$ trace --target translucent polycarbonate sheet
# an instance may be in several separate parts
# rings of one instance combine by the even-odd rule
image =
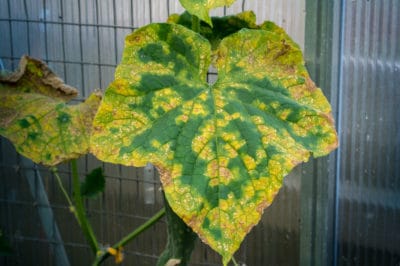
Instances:
[[[398,265],[400,261],[400,114],[400,2],[396,0],[373,1],[343,1],[343,13],[341,69],[340,106],[340,128],[341,142],[339,152],[338,170],[339,192],[337,220],[338,249],[337,260],[338,265]]]

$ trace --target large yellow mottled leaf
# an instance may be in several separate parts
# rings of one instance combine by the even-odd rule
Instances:
[[[83,103],[71,106],[67,105],[67,101],[77,96],[76,89],[66,85],[41,61],[26,56],[21,59],[19,68],[16,72],[0,77],[0,134],[9,139],[20,153],[38,163],[42,163],[46,165],[54,165],[65,160],[75,158],[88,152],[90,132],[93,118],[101,99],[100,93],[94,93]]]
[[[215,8],[224,6],[228,6],[235,2],[237,0],[180,0],[180,2],[185,9],[190,13],[198,17],[212,26],[212,22],[210,17],[209,14],[210,10]]]
[[[270,26],[270,30],[254,30],[244,29],[225,38],[214,52],[214,63],[218,70],[218,81],[213,85],[206,83],[205,75],[211,60],[211,45],[206,39],[180,25],[172,24],[153,24],[138,30],[127,37],[122,60],[116,71],[115,80],[106,91],[104,99],[94,120],[92,143],[92,152],[102,160],[129,165],[143,166],[149,161],[157,166],[168,202],[174,211],[208,244],[223,256],[223,263],[227,264],[247,233],[260,219],[263,211],[272,201],[282,184],[282,179],[295,165],[308,159],[311,152],[316,156],[326,155],[338,145],[329,104],[319,88],[312,82],[305,68],[300,49],[280,28]]]

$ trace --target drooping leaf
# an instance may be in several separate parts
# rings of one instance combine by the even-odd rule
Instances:
[[[81,183],[81,195],[85,197],[94,197],[96,196],[100,193],[104,191],[105,185],[105,178],[103,173],[103,169],[100,167],[93,169],[90,173],[86,175],[84,182]]]
[[[167,222],[168,240],[166,248],[160,256],[157,262],[157,266],[174,265],[185,266],[189,264],[192,251],[193,251],[197,237],[197,235],[193,232],[191,228],[186,225],[179,216],[175,214],[165,199],[165,209]],[[173,261],[177,264],[172,264]]]
[[[260,29],[261,27],[256,24],[256,17],[253,11],[246,11],[239,14],[221,17],[211,17],[212,26],[204,22],[201,22],[200,27],[199,33],[203,36],[208,39],[211,44],[213,49],[216,49],[222,39],[242,29]],[[181,15],[175,14],[171,15],[168,19],[168,23],[172,23],[179,24],[191,29],[192,16],[189,12],[185,12]]]
[[[94,93],[83,103],[71,106],[67,105],[67,101],[77,96],[77,90],[64,84],[44,63],[38,60],[26,56],[21,59],[19,70],[7,76],[0,77],[0,134],[9,139],[20,153],[38,163],[42,163],[46,165],[54,165],[60,162],[77,157],[88,152],[89,148],[89,139],[93,118],[101,99],[100,93]]]
[[[225,38],[215,52],[215,64],[218,70],[218,81],[212,85],[206,84],[205,77],[211,57],[211,44],[197,34],[177,24],[153,24],[140,29],[127,37],[122,60],[116,71],[115,80],[106,91],[104,99],[95,118],[92,140],[92,152],[102,160],[129,165],[144,166],[148,161],[157,166],[167,199],[173,210],[208,244],[223,256],[223,263],[227,264],[247,233],[260,219],[263,211],[272,201],[282,184],[283,177],[298,163],[308,160],[310,152],[317,156],[326,155],[338,145],[329,103],[309,77],[304,65],[300,49],[285,34],[263,30],[242,30]]]
[[[212,22],[210,17],[209,14],[210,10],[211,10],[218,7],[229,6],[237,0],[180,0],[180,2],[185,9],[190,13],[198,17],[202,20],[209,24],[211,26],[212,26]]]

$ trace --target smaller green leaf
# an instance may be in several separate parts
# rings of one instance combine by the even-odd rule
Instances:
[[[100,193],[104,191],[105,185],[105,178],[103,173],[103,169],[100,167],[93,169],[90,173],[86,175],[85,181],[81,183],[81,195],[85,197],[94,197],[98,195]]]
[[[256,16],[254,12],[250,11],[246,11],[239,14],[221,17],[211,17],[212,25],[211,27],[208,23],[201,22],[200,27],[200,34],[204,37],[208,39],[212,46],[212,49],[215,50],[218,46],[222,39],[240,30],[245,28],[250,29],[260,29],[260,26],[256,25]],[[185,12],[180,15],[176,14],[171,15],[168,19],[168,23],[170,23],[182,25],[190,29],[192,21],[192,16],[189,12]]]
[[[207,23],[211,26],[213,25],[211,19],[209,15],[209,10],[213,9],[218,7],[229,6],[236,1],[234,0],[180,0],[180,2],[185,9],[191,14],[196,16]]]

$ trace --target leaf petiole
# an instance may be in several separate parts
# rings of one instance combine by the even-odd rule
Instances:
[[[135,238],[140,234],[143,232],[162,218],[165,214],[165,208],[163,208],[159,211],[152,217],[133,231],[127,235],[118,242],[111,247],[112,249],[110,250],[119,250],[129,242]],[[111,255],[109,251],[109,249],[106,249],[108,250],[98,252],[95,260],[93,264],[94,265],[98,265]]]
[[[92,228],[86,216],[82,198],[80,188],[81,186],[78,174],[76,158],[71,161],[72,176],[73,192],[73,198],[75,205],[75,210],[77,219],[80,226],[86,238],[89,243],[92,250],[96,255],[99,250],[99,245],[96,238]]]
[[[194,15],[192,15],[192,30],[197,33],[201,32],[200,31],[200,21],[198,17]]]
[[[62,183],[61,179],[58,173],[58,169],[56,167],[52,167],[51,170],[56,179],[60,189],[64,195],[69,205],[70,210],[72,210],[77,219],[76,212],[74,210],[75,208],[70,197],[69,196],[65,188]]]

